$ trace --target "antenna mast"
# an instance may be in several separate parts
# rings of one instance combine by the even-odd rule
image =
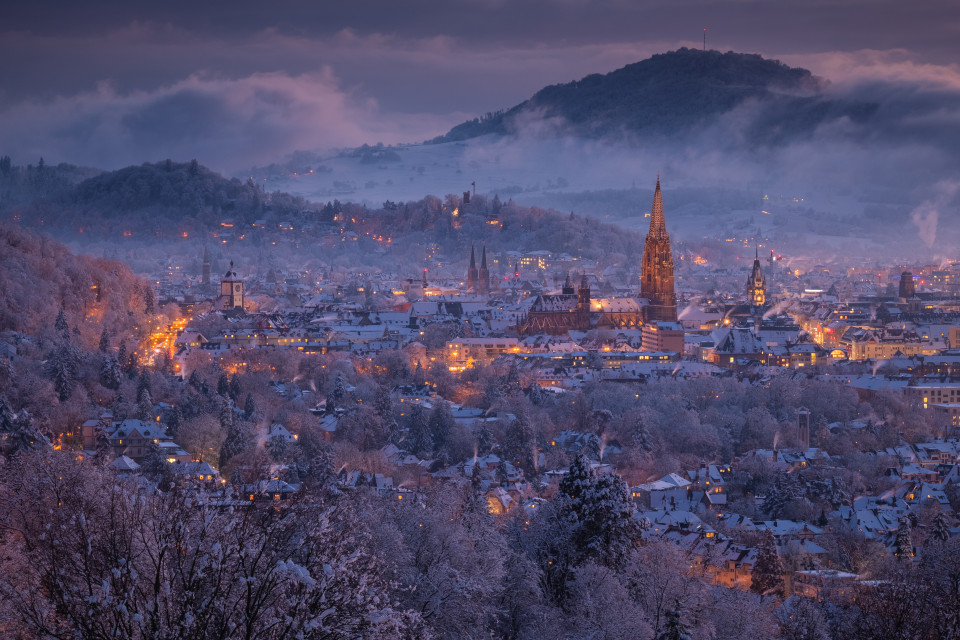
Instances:
[[[703,50],[705,53],[706,49],[706,41],[707,29],[705,26],[703,29]]]

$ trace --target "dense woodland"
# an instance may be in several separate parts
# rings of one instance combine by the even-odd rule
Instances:
[[[463,140],[489,134],[504,135],[516,133],[532,120],[558,125],[563,132],[589,136],[639,134],[656,139],[700,131],[734,109],[748,105],[759,106],[759,116],[749,125],[748,136],[754,141],[772,143],[812,132],[818,125],[843,118],[859,121],[870,117],[878,105],[865,103],[845,103],[819,96],[820,82],[805,69],[789,67],[775,60],[766,60],[757,54],[682,49],[657,55],[606,74],[593,74],[573,82],[545,87],[526,101],[507,110],[490,113],[459,125],[432,141],[437,143]]]
[[[75,169],[65,165],[48,170],[57,176],[56,184],[67,185],[48,193],[21,185],[21,177],[31,172],[14,166],[7,181],[0,180],[0,194],[31,193],[27,202],[19,204],[21,196],[0,197],[0,216],[95,252],[124,257],[143,271],[155,271],[157,259],[183,255],[180,264],[197,264],[204,243],[214,245],[214,260],[230,252],[224,261],[265,254],[279,266],[297,270],[316,260],[335,268],[396,271],[413,274],[421,273],[429,246],[437,247],[443,255],[465,260],[471,244],[485,242],[492,251],[524,250],[533,247],[621,266],[642,247],[643,236],[583,216],[518,205],[509,200],[476,196],[466,207],[457,196],[429,196],[414,202],[387,202],[375,209],[353,203],[311,203],[281,192],[267,193],[250,181],[228,180],[197,164],[166,161],[105,172],[76,184],[67,184]],[[322,236],[354,234],[357,240],[320,247]],[[286,236],[276,232],[281,222],[294,227]],[[286,240],[283,250],[274,250],[271,241]],[[219,235],[229,239],[229,246],[223,246]]]
[[[24,231],[4,229],[2,292],[53,291],[52,296],[25,297],[23,319],[12,306],[7,309],[0,374],[0,430],[4,452],[0,474],[0,629],[10,638],[355,638],[772,638],[957,638],[959,598],[960,542],[943,538],[932,508],[910,542],[925,549],[922,565],[905,562],[851,532],[835,535],[828,550],[831,566],[873,577],[853,605],[782,597],[781,569],[807,567],[804,554],[779,556],[771,541],[742,539],[767,550],[749,593],[710,585],[703,565],[666,542],[641,541],[645,526],[626,487],[706,462],[726,462],[752,448],[791,445],[796,409],[803,404],[814,416],[813,441],[844,462],[788,475],[759,463],[729,484],[728,511],[758,518],[822,518],[857,494],[880,492],[891,480],[884,475],[888,460],[865,452],[933,434],[933,424],[898,395],[880,393],[864,404],[852,390],[803,376],[760,384],[734,378],[630,384],[595,384],[562,396],[543,393],[514,366],[496,364],[454,376],[444,368],[415,367],[404,352],[385,352],[368,361],[340,353],[306,356],[287,350],[262,350],[219,363],[197,361],[187,381],[172,375],[168,360],[145,367],[134,357],[144,323],[163,314],[143,299],[142,284],[120,265],[73,256],[60,245]],[[231,488],[255,481],[274,463],[303,488],[285,508],[241,508],[222,494],[171,485],[163,460],[148,456],[141,477],[118,479],[100,450],[82,460],[61,446],[64,434],[109,407],[116,417],[153,418],[158,407],[171,434],[189,453],[218,467]],[[372,487],[339,488],[338,471],[395,473],[378,450],[390,442],[442,466],[493,452],[519,467],[535,487],[545,474],[536,451],[545,451],[547,469],[570,469],[558,488],[507,516],[492,516],[475,477],[439,483],[405,501],[377,494]],[[459,403],[501,411],[502,421],[474,427],[456,424],[446,408],[403,410],[389,395],[394,385],[428,383]],[[616,442],[618,475],[595,476],[584,457],[548,445],[563,429],[590,434],[585,455]],[[335,442],[326,441],[309,407],[319,398],[343,412]],[[296,443],[263,440],[263,428],[278,421],[300,436]],[[869,424],[865,430],[832,433],[825,425],[859,418]],[[99,274],[105,295],[98,301],[87,293]],[[396,486],[416,487],[416,479],[399,474]],[[766,494],[762,510],[753,500]]]

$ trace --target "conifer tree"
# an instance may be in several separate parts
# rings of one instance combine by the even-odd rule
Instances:
[[[900,561],[909,561],[913,556],[913,544],[909,524],[906,518],[901,518],[899,527],[896,532],[894,543],[894,554]]]
[[[102,355],[101,360],[101,365],[99,378],[102,385],[109,389],[115,390],[119,388],[122,382],[122,376],[117,358],[113,354],[107,353]]]
[[[943,511],[939,511],[931,524],[931,539],[940,542],[946,542],[950,536],[950,528],[947,519],[947,517]]]
[[[410,415],[409,440],[407,448],[408,451],[421,458],[427,458],[433,453],[433,436],[430,429],[429,418],[422,406],[417,405],[412,408]]]
[[[757,549],[756,560],[752,569],[750,590],[760,596],[771,594],[782,595],[784,587],[784,567],[778,552],[773,534],[768,528],[762,533]]]
[[[692,640],[688,631],[682,623],[682,616],[679,602],[677,602],[674,608],[666,613],[666,621],[664,627],[657,635],[655,640]]]

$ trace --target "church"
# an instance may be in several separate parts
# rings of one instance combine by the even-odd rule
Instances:
[[[635,329],[650,321],[677,322],[677,312],[674,288],[674,269],[669,237],[666,229],[660,184],[658,175],[654,196],[650,225],[641,266],[641,294],[649,303],[633,298],[593,298],[587,275],[581,276],[579,287],[575,289],[568,275],[560,294],[544,294],[537,296],[530,308],[518,322],[517,329],[521,336],[543,333],[558,335],[572,331],[588,331],[592,329]]]

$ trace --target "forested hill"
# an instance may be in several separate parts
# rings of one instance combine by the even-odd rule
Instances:
[[[105,217],[145,213],[177,221],[185,216],[211,216],[211,222],[225,214],[250,222],[261,215],[264,209],[263,191],[250,180],[228,179],[202,166],[195,160],[185,163],[178,163],[167,160],[159,163],[146,163],[104,173],[87,180],[64,192],[57,199],[57,204],[86,212],[96,212]]]
[[[755,54],[684,49],[657,55],[606,74],[592,74],[578,81],[545,87],[528,100],[505,111],[492,113],[461,124],[431,142],[458,141],[489,134],[507,135],[516,132],[520,124],[535,120],[559,122],[571,133],[599,137],[612,134],[630,133],[668,137],[693,132],[716,121],[718,117],[748,102],[761,109],[749,126],[750,137],[766,141],[807,132],[820,123],[841,117],[859,120],[870,117],[877,105],[834,101],[822,96],[820,81],[805,69],[791,67]]]
[[[54,234],[87,230],[96,235],[99,230],[139,227],[143,231],[185,222],[193,226],[218,225],[225,217],[249,224],[271,210],[281,216],[296,212],[306,205],[304,199],[277,192],[268,196],[251,180],[227,179],[194,161],[183,163],[166,160],[158,163],[147,163],[104,172],[85,170],[65,164],[45,169],[11,166],[7,172],[0,171],[0,216],[13,217],[31,226],[41,226]]]
[[[517,250],[533,247],[594,259],[615,254],[621,261],[638,250],[643,236],[584,217],[477,196],[469,206],[461,209],[459,198],[430,196],[407,202],[385,202],[381,208],[342,202],[313,203],[280,191],[268,193],[251,180],[227,179],[193,161],[188,163],[162,162],[133,166],[100,174],[25,205],[0,207],[0,216],[67,241],[123,241],[128,243],[189,242],[225,233],[236,242],[263,242],[263,235],[291,225],[302,237],[317,241],[324,233],[354,233],[358,241],[325,253],[355,252],[365,260],[373,255],[386,254],[385,260],[406,256],[410,245],[434,243],[457,256],[471,242],[484,242],[498,250]]]
[[[146,325],[146,318],[157,312],[153,288],[143,279],[134,275],[125,263],[82,255],[74,255],[67,247],[42,235],[5,224],[0,225],[0,332],[12,331],[24,335],[49,338],[55,334],[54,320],[62,310],[75,344],[91,349],[96,348],[105,327],[115,335],[133,335],[138,327]]]

